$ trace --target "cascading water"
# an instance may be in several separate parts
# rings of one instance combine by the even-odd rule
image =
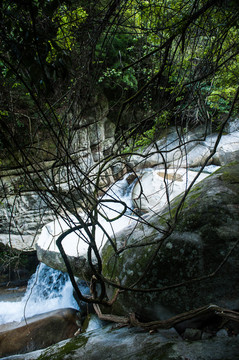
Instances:
[[[4,301],[0,302],[0,324],[2,324],[14,321],[19,321],[32,316],[61,308],[72,307],[78,309],[78,306],[74,298],[72,285],[67,274],[52,269],[41,263],[30,280],[25,294],[21,301],[13,302]],[[128,173],[123,179],[114,184],[100,201],[99,210],[100,223],[109,235],[121,230],[128,225],[130,221],[138,220],[132,214],[132,192],[135,182],[129,185],[126,178],[130,175]],[[57,228],[55,223],[53,229],[48,225],[44,227],[40,238],[43,248],[51,249],[52,235],[54,231],[58,234],[67,229],[66,224],[62,221]],[[79,236],[73,233],[64,245],[65,249],[69,255],[75,253],[74,240],[78,248]],[[101,229],[97,229],[96,234],[96,243],[102,248],[104,241],[104,235]],[[123,202],[127,205],[127,210],[123,216],[117,218],[124,210]],[[86,287],[82,284],[81,292],[85,293]],[[89,248],[82,240],[80,244]],[[107,219],[114,219],[118,219],[114,221],[107,221]],[[214,167],[212,170],[215,171]]]
[[[26,318],[39,314],[62,308],[71,307],[77,309],[79,309],[73,295],[73,289],[68,274],[50,268],[44,264],[40,264],[35,273],[30,279],[24,296],[21,301],[13,302],[3,301],[5,302],[0,302],[0,325],[14,321],[18,322]],[[106,218],[111,219],[116,217],[123,211],[124,207],[120,202],[124,202],[128,207],[130,209],[132,206],[131,193],[133,184],[129,185],[125,177],[124,179],[119,181],[111,187],[107,194],[102,198],[105,200],[113,200],[102,205],[100,209]],[[102,217],[101,224],[108,232],[117,231],[128,225],[129,221],[130,210],[126,210],[126,216],[120,217],[111,224]],[[80,286],[80,289],[83,294],[87,292],[86,284],[83,281]],[[98,231],[98,237],[102,237],[102,231]],[[45,236],[50,235],[47,232]],[[73,242],[71,238],[70,245]]]
[[[69,307],[76,308],[79,308],[73,296],[73,289],[68,274],[52,269],[44,264],[39,264],[35,273],[30,279],[24,296],[20,301],[14,302],[0,302],[0,324],[16,321],[18,322],[26,318],[57,309]]]
[[[133,183],[129,185],[126,178],[127,176],[113,185],[103,197],[99,199],[98,212],[98,223],[101,225],[96,227],[95,236],[95,241],[99,251],[101,251],[107,239],[106,233],[110,236],[126,227],[136,217],[132,216],[132,203],[131,194]],[[44,227],[38,240],[38,247],[48,251],[58,252],[59,251],[56,245],[56,240],[60,234],[79,224],[78,220],[73,216],[68,216],[66,219],[58,218]],[[72,256],[76,256],[76,254],[87,254],[89,239],[85,230],[81,229],[73,232],[66,236],[62,242],[63,248],[67,255]],[[80,213],[81,218],[87,223],[88,219],[84,214]]]

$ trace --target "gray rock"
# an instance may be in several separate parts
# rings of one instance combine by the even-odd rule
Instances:
[[[216,165],[225,165],[233,161],[238,161],[239,149],[239,131],[235,131],[235,132],[222,136],[216,152],[212,159],[213,163]],[[203,141],[203,145],[205,145],[211,150],[213,150],[215,143],[217,139],[217,134],[213,134],[209,136],[208,136],[204,142]]]
[[[231,162],[237,161],[239,158],[239,140],[238,138],[238,143],[232,144],[227,144],[223,146],[220,147],[214,157],[214,163],[218,165],[224,165]]]
[[[185,340],[189,340],[193,341],[196,340],[200,340],[202,336],[202,331],[198,329],[190,328],[186,328],[185,332],[184,332],[183,337]]]
[[[227,331],[225,330],[227,329],[220,329],[216,334],[216,336],[220,338],[225,337],[229,336],[228,335]]]
[[[41,227],[53,219],[53,214],[38,194],[33,192],[30,192],[24,195],[11,195],[6,199],[3,200],[0,209],[0,242],[6,245],[12,246],[14,248],[20,250],[31,250],[35,249],[35,243],[41,231]]]
[[[152,169],[152,170],[149,169],[141,171],[138,179],[133,187],[132,194],[132,198],[137,209],[141,211],[153,212],[157,211],[158,212],[160,211],[168,205],[168,198],[170,202],[177,196],[185,191],[185,190],[194,179],[197,174],[193,171],[187,170],[183,168],[171,169],[167,169],[167,173],[165,172],[165,168],[160,168],[156,170]],[[202,173],[196,181],[196,183],[209,175]]]
[[[175,314],[206,305],[213,304],[234,309],[239,309],[238,289],[239,275],[239,250],[237,245],[239,230],[239,163],[223,167],[196,185],[189,194],[180,213],[175,229],[172,233],[161,245],[156,257],[152,260],[152,256],[158,244],[143,246],[143,243],[148,243],[162,239],[162,233],[156,230],[156,227],[166,231],[166,220],[170,221],[169,213],[153,216],[147,219],[154,227],[140,223],[134,228],[129,227],[117,235],[115,240],[118,248],[122,248],[126,244],[131,246],[142,245],[138,247],[131,247],[115,256],[111,247],[107,242],[103,250],[103,272],[105,276],[127,287],[131,286],[144,272],[145,267],[150,264],[149,270],[136,288],[159,288],[176,284],[187,282],[184,286],[176,287],[166,291],[140,293],[131,291],[121,293],[113,307],[113,312],[119,314],[133,311],[153,319],[163,317],[162,308]],[[175,214],[182,197],[178,196],[171,204],[171,215]],[[205,277],[203,281],[191,281],[192,278]],[[109,287],[108,293],[111,297],[114,291]],[[215,275],[211,276],[218,268],[221,268]],[[224,264],[224,259],[228,256],[227,260]]]
[[[239,131],[239,118],[234,118],[236,119],[229,119],[231,120],[227,123],[226,127],[226,131],[229,133],[232,133],[236,131]]]
[[[181,162],[179,162],[180,166],[183,167],[187,168],[190,167],[196,167],[201,166],[203,165],[210,154],[210,150],[207,147],[200,144],[197,144],[194,148],[189,151],[187,155],[183,157]],[[208,166],[212,161],[211,159],[210,162],[209,161]]]
[[[198,135],[195,131],[194,133],[190,132],[184,135],[182,133],[180,137],[173,127],[167,132],[165,132],[164,137],[158,141],[156,145],[151,145],[143,150],[138,150],[138,155],[134,155],[130,157],[129,161],[131,165],[136,169],[134,170],[139,170],[144,168],[157,166],[162,165],[166,162],[169,167],[175,167],[179,166],[182,161],[183,157],[199,143]]]
[[[48,151],[39,151],[39,163],[32,168],[29,164],[28,169],[31,176],[30,180],[26,177],[23,169],[19,168],[15,168],[7,170],[3,170],[3,164],[0,164],[0,175],[1,179],[0,198],[0,242],[1,242],[19,250],[30,250],[35,249],[35,244],[43,226],[55,218],[48,205],[47,206],[39,195],[39,190],[43,192],[47,190],[48,185],[51,191],[53,187],[61,192],[61,196],[65,196],[69,211],[78,206],[81,200],[77,188],[82,179],[82,172],[86,172],[93,182],[97,175],[98,168],[97,163],[99,160],[104,158],[104,152],[109,150],[114,141],[114,134],[115,126],[107,117],[109,109],[108,102],[105,96],[101,93],[92,95],[91,101],[88,107],[84,110],[80,108],[77,102],[72,105],[67,117],[68,124],[74,129],[73,133],[73,137],[68,139],[67,148],[71,156],[72,163],[66,164],[55,161],[56,152],[55,145],[49,140],[36,146]],[[111,168],[102,173],[99,186],[105,187],[114,181]],[[85,186],[81,184],[81,189],[91,192],[88,179]],[[36,166],[45,181],[41,181],[34,171]],[[72,202],[70,205],[67,196],[70,192]],[[51,199],[50,194],[47,199]]]
[[[36,244],[36,248],[38,260],[43,263],[56,270],[61,270],[59,271],[67,272],[67,269],[60,253],[56,251],[52,251],[46,250],[38,245],[39,244]],[[82,279],[91,279],[92,275],[92,271],[90,268],[89,264],[87,262],[87,256],[84,254],[77,256],[72,256],[68,255],[68,259],[72,269],[73,273]]]
[[[238,353],[239,339],[235,337],[231,338],[216,338],[208,340],[190,342],[181,340],[174,332],[168,331],[159,331],[153,334],[150,334],[137,328],[130,328],[112,329],[112,325],[102,329],[79,335],[73,339],[62,342],[43,351],[39,357],[35,357],[35,353],[27,354],[23,358],[21,355],[8,357],[12,360],[42,359],[47,360],[57,359],[68,360],[78,359],[85,360],[97,360],[101,359],[110,360],[126,359],[133,360],[181,360],[185,359],[196,360],[223,360],[227,359],[234,360],[238,360]]]
[[[203,340],[207,340],[212,338],[213,336],[213,334],[208,332],[203,332],[201,338]]]

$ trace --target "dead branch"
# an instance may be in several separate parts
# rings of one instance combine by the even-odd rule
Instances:
[[[123,316],[119,316],[110,314],[104,314],[102,313],[99,305],[97,304],[93,304],[94,309],[96,313],[100,320],[103,320],[118,323],[125,324],[125,325],[129,324],[129,318]]]
[[[152,330],[160,328],[161,329],[167,329],[171,328],[184,321],[188,320],[192,320],[195,318],[202,318],[209,317],[213,314],[216,315],[225,320],[232,320],[239,323],[239,313],[228,309],[222,308],[216,305],[209,305],[193,310],[180,314],[168,319],[143,323],[139,321],[135,318],[135,314],[130,314],[130,325],[135,326],[141,327],[145,329]]]

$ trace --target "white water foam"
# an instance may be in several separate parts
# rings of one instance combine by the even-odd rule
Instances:
[[[40,264],[34,274],[29,281],[26,292],[22,300],[15,302],[0,302],[0,324],[3,324],[14,321],[19,322],[29,317],[58,309],[69,307],[77,309],[79,308],[73,296],[73,289],[68,274],[50,268],[44,264]]]
[[[104,231],[98,226],[96,228],[95,241],[100,253],[107,239],[105,232],[110,236],[128,226],[131,221],[137,220],[137,218],[132,215],[132,200],[131,195],[133,184],[129,185],[126,178],[130,175],[128,173],[124,178],[113,185],[103,197],[99,199],[98,212],[98,221],[104,230]],[[60,234],[72,227],[79,225],[78,221],[74,216],[70,216],[68,219],[58,218],[45,226],[44,226],[37,242],[39,247],[48,251],[59,252],[58,248],[56,245],[56,241]],[[83,229],[72,232],[61,242],[67,255],[74,256],[79,256],[79,255],[87,257],[88,246],[89,242],[86,232]],[[79,214],[84,219],[84,214]],[[91,231],[91,227],[89,226],[89,231]],[[123,212],[125,215],[120,216]],[[83,221],[87,222],[87,218]]]
[[[78,309],[79,308],[73,296],[73,288],[68,275],[59,271],[54,270],[43,264],[40,264],[35,273],[29,281],[27,289],[25,294],[21,301],[13,302],[0,302],[0,325],[14,321],[20,322],[24,319],[35,315],[62,308],[70,307]],[[103,200],[113,200],[109,202],[102,202],[99,209],[102,214],[100,222],[104,229],[110,234],[123,228],[128,225],[130,220],[128,216],[123,216],[111,223],[105,219],[110,219],[115,218],[124,210],[123,201],[128,208],[125,215],[130,215],[132,206],[131,193],[133,184],[129,185],[125,177],[124,179],[119,181],[111,187],[107,194],[103,198]],[[61,232],[67,228],[67,224],[60,220],[59,228],[55,227],[59,225],[54,222],[45,226],[41,234],[40,240],[49,248],[49,241],[52,241],[52,235]],[[79,235],[74,233],[67,240],[64,247],[67,254],[71,253],[74,246],[74,238],[76,241],[76,246],[79,246]],[[101,229],[97,229],[98,247],[102,247],[106,239]],[[87,251],[88,247],[87,243],[81,241],[81,247],[85,246]],[[83,284],[80,289],[84,294],[86,290]],[[51,224],[54,224],[51,230]]]

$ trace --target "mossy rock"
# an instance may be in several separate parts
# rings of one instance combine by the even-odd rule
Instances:
[[[41,356],[36,359],[41,360],[71,360],[75,359],[90,360],[102,359],[111,360],[109,359],[120,360],[124,359],[131,360],[177,360],[186,359],[205,360],[212,359],[223,360],[227,359],[234,360],[238,360],[238,341],[237,337],[214,338],[209,340],[191,341],[183,341],[176,333],[173,329],[167,330],[160,330],[156,333],[152,334],[137,328],[129,328],[113,329],[111,325],[108,327],[80,335],[71,340],[66,343],[54,346],[43,352]],[[31,357],[26,357],[26,359],[31,359]]]
[[[151,242],[162,239],[162,235],[156,231],[155,227],[165,228],[165,224],[173,220],[168,213],[161,214],[163,218],[156,215],[150,219],[153,228],[140,224],[135,229],[129,228],[116,235],[117,248],[121,248],[126,243],[130,245],[139,244],[140,247],[129,248],[116,256],[108,242],[103,249],[103,272],[104,276],[127,287],[131,287],[141,275],[143,280],[134,287],[143,289],[164,287],[187,282],[184,286],[176,287],[166,291],[138,292],[128,291],[121,293],[111,312],[118,314],[130,312],[136,312],[147,318],[160,318],[167,317],[167,314],[174,314],[212,303],[233,309],[239,309],[238,285],[239,281],[239,249],[237,245],[239,230],[239,164],[234,163],[223,167],[213,174],[199,183],[189,193],[179,213],[175,228],[171,235],[163,242],[153,261],[152,256],[159,243],[155,245],[142,246],[144,242]],[[171,204],[171,215],[175,216],[182,197],[178,196]],[[205,277],[209,275],[208,279],[190,282],[196,278]],[[114,289],[109,287],[108,291],[109,297],[113,295]],[[149,269],[146,275],[142,275],[148,263]],[[218,269],[217,274],[212,275]],[[227,261],[224,261],[228,255]]]

